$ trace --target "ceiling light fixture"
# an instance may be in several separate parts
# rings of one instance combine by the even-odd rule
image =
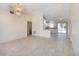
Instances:
[[[11,5],[10,9],[11,8],[10,12],[11,14],[15,14],[20,16],[22,13],[22,7],[20,3],[17,3],[13,8]]]
[[[20,3],[17,3],[15,7],[15,14],[17,15],[21,15],[22,13],[22,7]]]

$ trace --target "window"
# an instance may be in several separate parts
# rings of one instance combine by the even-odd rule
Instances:
[[[58,23],[58,33],[66,33],[66,23]]]

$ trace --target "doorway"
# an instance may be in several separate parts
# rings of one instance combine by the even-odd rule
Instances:
[[[58,23],[58,33],[67,33],[67,23],[65,22],[60,22],[62,23]]]
[[[58,37],[63,38],[68,38],[68,22],[64,20],[65,21],[62,21],[58,22]]]
[[[33,35],[32,34],[32,22],[31,21],[27,21],[27,36]]]

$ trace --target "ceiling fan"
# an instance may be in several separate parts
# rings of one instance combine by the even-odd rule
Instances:
[[[22,14],[23,8],[22,10],[22,5],[19,3],[18,3],[14,6],[10,6],[10,12],[11,14],[15,14],[20,16]]]

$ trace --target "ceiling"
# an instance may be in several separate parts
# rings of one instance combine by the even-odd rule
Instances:
[[[68,18],[70,13],[70,5],[72,4],[64,3],[22,3],[22,7],[23,7],[25,12],[29,11],[27,12],[39,11],[43,13],[43,15],[47,17],[48,19],[59,18],[61,17]],[[0,11],[9,11],[10,7],[11,6],[15,6],[15,4],[11,3],[13,4],[9,3],[0,3]]]

